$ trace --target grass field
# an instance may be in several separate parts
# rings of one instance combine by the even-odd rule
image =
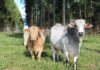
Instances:
[[[73,64],[72,57],[70,57],[71,61],[70,59],[70,64],[67,68],[63,63],[63,57],[61,53],[61,55],[60,62],[53,62],[52,58],[51,57],[52,55],[50,47],[50,44],[47,40],[45,46],[45,47],[43,52],[41,61],[40,62],[36,60],[32,61],[29,54],[26,49],[23,45],[23,38],[22,34],[7,33],[1,32],[0,33],[0,70],[73,70]],[[92,35],[88,36],[85,36],[83,40],[83,43],[81,49],[80,55],[78,61],[78,70],[100,70],[100,35]]]

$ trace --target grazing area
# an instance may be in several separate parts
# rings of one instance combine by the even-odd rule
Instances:
[[[21,33],[10,33],[0,32],[0,70],[73,70],[73,59],[70,55],[70,59],[71,58],[69,62],[70,62],[68,66],[66,67],[64,63],[63,62],[63,58],[64,58],[62,53],[60,53],[60,62],[54,62],[52,58],[52,52],[51,50],[49,41],[47,39],[46,41],[42,55],[42,57],[41,61],[35,60],[31,60],[31,57],[29,53],[26,49],[23,44],[23,34]],[[84,36],[82,46],[81,48],[80,55],[78,59],[78,70],[100,70],[100,35],[85,35],[85,38]]]

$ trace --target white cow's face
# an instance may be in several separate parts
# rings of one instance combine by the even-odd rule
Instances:
[[[83,36],[85,33],[85,20],[81,19],[77,19],[76,21],[75,19],[75,24],[77,28],[79,35],[79,36]]]
[[[77,28],[78,33],[81,38],[85,33],[85,28],[89,29],[93,27],[93,25],[91,24],[86,24],[84,19],[78,19],[76,20],[71,20],[69,24],[68,25],[69,28]]]

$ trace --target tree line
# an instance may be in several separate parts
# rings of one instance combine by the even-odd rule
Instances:
[[[16,26],[16,25],[22,26],[22,24],[21,24],[23,22],[21,21],[21,16],[17,7],[16,6],[14,2],[14,0],[0,0],[0,31],[13,31]],[[20,23],[20,24],[19,24]]]
[[[26,9],[27,17],[26,15],[28,22],[29,26],[34,25],[32,24],[39,26],[50,27],[55,24],[58,23],[66,24],[68,20],[68,19],[72,18],[76,19],[80,18],[87,19],[85,20],[89,23],[92,23],[93,24],[93,28],[94,32],[96,32],[100,31],[100,22],[99,24],[100,20],[99,21],[100,17],[100,1],[98,0],[25,0],[26,2]],[[22,26],[22,23],[20,14],[17,7],[16,6],[14,2],[14,0],[0,0],[0,30],[4,30],[2,29],[5,28],[6,25],[8,25],[12,28],[11,29],[15,27],[16,24],[19,24],[17,25]]]

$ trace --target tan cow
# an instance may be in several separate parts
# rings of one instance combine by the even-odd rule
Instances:
[[[31,55],[31,56],[33,60],[36,54],[38,59],[40,62],[42,52],[43,50],[43,48],[45,40],[44,32],[45,32],[43,28],[40,28],[35,26],[31,26],[28,30],[25,30],[25,31],[24,35],[25,33],[24,38],[24,44],[29,51]],[[26,36],[26,37],[25,38],[25,36]],[[28,38],[28,39],[27,40],[27,38]]]

